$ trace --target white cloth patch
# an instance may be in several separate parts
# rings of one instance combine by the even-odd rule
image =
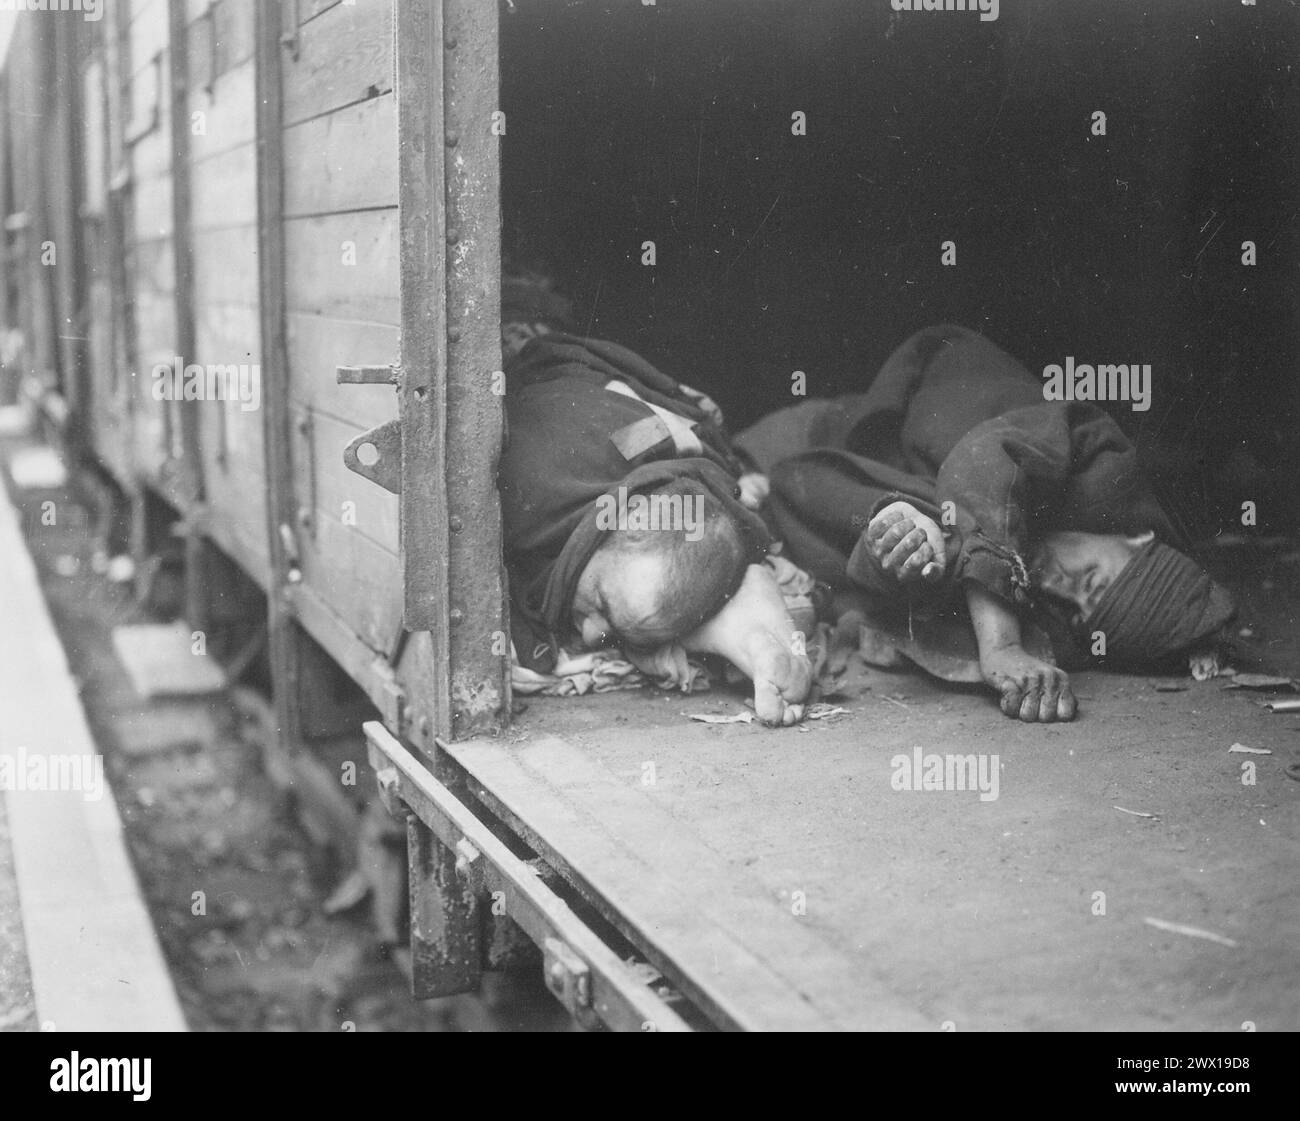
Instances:
[[[642,403],[656,415],[667,430],[665,434],[673,439],[675,450],[679,456],[703,456],[703,446],[694,430],[694,423],[666,409],[646,401],[627,384],[613,379],[606,386],[607,390],[632,398]],[[630,458],[619,442],[619,437],[630,429],[637,429],[640,425],[633,425],[616,433],[613,439],[624,455]],[[636,440],[629,441],[630,446],[639,443],[647,436],[647,430],[643,429]],[[642,453],[654,444],[650,443],[641,448]]]

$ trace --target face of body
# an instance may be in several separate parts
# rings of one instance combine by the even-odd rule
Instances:
[[[594,649],[622,642],[638,649],[646,649],[672,641],[678,632],[688,629],[670,618],[671,597],[666,589],[666,566],[662,556],[652,553],[638,555],[597,550],[582,572],[575,592],[572,609],[572,620],[586,648]]]
[[[1049,593],[1074,604],[1084,622],[1092,615],[1102,595],[1144,545],[1152,539],[1152,534],[1132,538],[1124,536],[1064,531],[1049,534],[1039,546],[1033,559],[1033,572],[1039,586]]]

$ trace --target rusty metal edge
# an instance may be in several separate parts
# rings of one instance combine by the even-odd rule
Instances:
[[[441,4],[437,3],[394,4],[395,93],[398,117],[401,348],[399,397],[401,422],[401,546],[406,630],[429,630],[436,672],[428,685],[435,728],[451,731],[449,695],[447,517],[445,488],[446,360],[446,324],[443,288],[446,268],[441,51]]]
[[[536,829],[499,795],[472,775],[444,744],[439,744],[438,760],[440,777],[458,789],[470,790],[487,811],[503,823],[508,830],[539,855],[553,871],[606,921],[625,938],[721,1031],[747,1031],[746,1025],[685,969],[658,947],[648,932],[637,927],[560,852],[545,835]]]
[[[499,108],[498,5],[477,0],[443,0],[444,24],[442,40],[447,233],[446,241],[447,401],[446,485],[450,534],[448,551],[450,599],[449,663],[453,737],[459,739],[499,731],[509,712],[508,624],[502,556],[502,521],[496,479],[503,441],[503,399],[495,373],[502,364],[500,333],[500,138],[494,116]]]
[[[690,1026],[662,1000],[542,881],[526,862],[511,853],[507,846],[378,721],[363,724],[368,744],[394,768],[397,777],[389,789],[449,850],[476,853],[466,863],[466,873],[477,892],[501,894],[507,913],[540,948],[550,938],[558,938],[586,964],[591,974],[591,1009],[603,1024],[615,1030],[648,1031],[691,1031]],[[472,850],[462,847],[467,840]]]

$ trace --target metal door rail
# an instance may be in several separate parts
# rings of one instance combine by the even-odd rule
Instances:
[[[691,1031],[690,1026],[646,985],[539,877],[529,864],[512,853],[451,790],[443,784],[378,721],[363,725],[382,796],[391,811],[404,810],[415,817],[447,854],[455,854],[455,873],[474,896],[502,901],[506,913],[543,952],[547,986],[585,1027],[603,1025],[614,1030],[653,1031]],[[412,942],[429,935],[412,929]],[[419,908],[412,906],[412,924],[418,923]]]

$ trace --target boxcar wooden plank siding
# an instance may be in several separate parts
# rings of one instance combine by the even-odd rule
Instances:
[[[131,223],[126,235],[129,243],[153,238],[170,237],[173,226],[171,203],[172,197],[172,187],[170,177],[163,174],[135,181],[132,185]]]
[[[301,26],[298,60],[284,59],[284,121],[287,126],[387,92],[393,89],[392,22],[391,0],[360,0],[355,4],[337,4]]]
[[[187,358],[204,365],[212,363],[260,364],[261,346],[257,330],[257,308],[232,304],[202,304],[197,307],[195,319],[195,353]]]
[[[212,8],[216,33],[216,70],[219,75],[245,63],[251,63],[254,52],[254,5],[260,0],[221,0]]]
[[[167,136],[166,120],[170,99],[170,90],[166,69],[167,60],[164,52],[145,61],[131,77],[127,93],[128,117],[127,126],[128,132],[134,130],[133,140],[138,143],[140,138],[160,135]],[[150,131],[145,131],[153,122],[155,109],[158,115],[157,127]]]
[[[398,552],[398,500],[396,496],[351,472],[342,463],[341,452],[344,445],[363,430],[357,425],[312,410],[311,416],[313,428],[312,457],[315,482],[317,513],[343,521],[346,503],[351,503],[355,525],[345,526],[363,534],[378,546],[396,556]]]
[[[305,24],[328,10],[341,4],[344,0],[300,0],[300,24]],[[372,4],[375,0],[369,0]]]
[[[294,402],[312,407],[338,419],[351,422],[363,429],[374,427],[396,417],[398,410],[394,387],[380,385],[338,386],[335,375],[337,365],[358,364],[384,365],[397,363],[399,356],[399,338],[396,326],[292,312],[287,317],[289,368]]]
[[[255,170],[255,149],[253,144],[245,144],[196,164],[192,172],[191,195],[192,221],[195,232],[208,229],[252,225],[256,223],[257,200]]]
[[[257,330],[258,308],[233,304],[200,304],[195,309],[195,353],[186,358],[200,364],[261,364],[261,343]]]
[[[260,421],[260,414],[238,414],[236,405],[227,404],[204,405],[200,414],[200,439],[203,449],[203,467],[207,496],[202,531],[238,562],[241,568],[263,588],[267,586],[269,567],[269,548],[265,532],[264,460],[259,447],[256,454],[245,455],[238,448],[238,442],[249,443],[241,432],[248,422],[237,418],[249,415]],[[222,460],[217,457],[222,430],[219,426],[219,412],[225,412],[226,431],[237,445]]]
[[[398,217],[395,209],[289,220],[285,224],[286,248],[286,301],[290,311],[360,319],[397,326],[400,316],[398,285]],[[354,256],[356,264],[344,264]]]
[[[128,35],[130,73],[133,78],[139,75],[140,71],[151,64],[153,59],[168,47],[168,0],[141,0],[131,5],[131,17]]]
[[[134,367],[138,381],[142,379],[147,383],[152,365],[159,362],[170,362],[174,354],[176,341],[175,326],[175,311],[171,295],[138,288],[134,293],[134,309],[137,337],[137,344]]]
[[[192,85],[189,93],[191,120],[190,149],[192,162],[197,166],[203,161],[255,141],[254,66],[250,61],[219,75],[210,93],[200,85]],[[195,133],[194,112],[202,112],[202,132]]]
[[[260,489],[261,479],[248,472],[231,471],[219,474],[214,471],[208,475],[209,486],[239,493],[249,499],[241,505],[231,503],[210,505],[204,524],[204,532],[252,578],[263,588],[267,588],[267,574],[269,569],[268,550],[265,533],[260,531],[265,523],[252,520],[265,512],[263,500],[252,498]]]
[[[289,217],[395,206],[398,197],[395,101],[390,93],[287,128],[285,132],[285,213]]]
[[[153,237],[138,240],[132,248],[132,274],[137,290],[168,296],[175,291],[175,271],[171,239]]]
[[[197,305],[231,305],[256,308],[259,299],[258,280],[258,253],[256,226],[246,225],[203,229],[196,231],[193,241],[194,296]]]
[[[192,109],[196,107],[193,99],[212,96],[224,77],[247,68],[251,73],[252,65],[252,8],[245,0],[235,7],[229,1],[214,7],[216,20],[205,16],[189,22],[186,31],[186,47],[189,78],[188,87]]]
[[[334,517],[322,516],[317,524],[314,541],[302,540],[302,565],[303,583],[315,592],[348,627],[372,649],[382,653],[391,646],[402,623],[402,586],[398,559]]]
[[[130,147],[130,167],[133,178],[137,180],[154,177],[170,177],[173,155],[171,143],[167,132],[168,124],[167,114],[164,110],[160,116],[160,126],[140,136]]]

